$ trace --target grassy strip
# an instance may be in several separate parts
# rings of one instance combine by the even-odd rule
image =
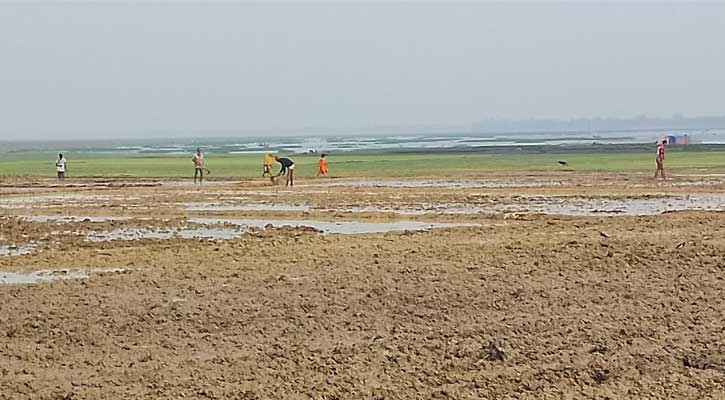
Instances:
[[[440,152],[378,153],[342,153],[329,155],[328,160],[332,176],[347,177],[361,176],[372,177],[405,177],[465,174],[480,172],[543,172],[560,170],[557,160],[567,160],[569,168],[578,171],[654,171],[654,151],[623,152],[603,151],[582,151],[578,152],[546,152],[538,153],[492,152],[444,153]],[[91,153],[67,154],[69,176],[77,177],[100,176],[178,177],[194,174],[190,155],[145,155],[123,154]],[[41,152],[22,152],[0,155],[0,175],[28,175],[55,176],[55,153]],[[668,154],[666,167],[676,173],[698,172],[725,173],[725,151],[713,151],[676,151]],[[215,177],[253,177],[261,175],[262,165],[261,154],[220,154],[206,153],[207,165]],[[293,155],[297,166],[296,173],[302,177],[316,175],[317,155]]]

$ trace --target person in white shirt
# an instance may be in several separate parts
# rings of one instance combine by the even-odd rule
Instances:
[[[64,180],[67,169],[67,164],[66,160],[63,155],[64,154],[58,154],[58,159],[55,164],[57,172],[57,176],[59,180]]]
[[[204,158],[200,148],[197,148],[194,156],[192,159],[195,168],[194,181],[195,185],[197,182],[197,176],[199,179],[199,184],[202,184],[205,167],[204,162]]]

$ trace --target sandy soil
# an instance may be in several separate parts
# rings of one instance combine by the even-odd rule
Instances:
[[[56,181],[16,179],[0,182],[0,246],[34,244],[34,250],[24,255],[0,256],[0,271],[22,273],[44,270],[97,270],[83,279],[65,279],[35,284],[0,284],[0,399],[203,399],[407,399],[411,398],[502,399],[725,399],[725,212],[683,211],[641,216],[585,216],[545,215],[526,211],[527,199],[609,199],[622,200],[725,196],[725,182],[711,177],[680,177],[667,184],[654,184],[644,176],[566,174],[562,176],[530,175],[465,177],[480,182],[507,182],[501,187],[384,187],[315,179],[290,190],[260,182],[224,183],[197,188],[146,180],[74,180],[71,185],[57,185]],[[188,219],[201,216],[241,218],[380,222],[402,220],[467,223],[475,226],[355,235],[325,234],[306,228],[251,229],[230,239],[189,238],[89,241],[90,233],[126,228],[167,229],[198,227]],[[450,214],[435,212],[408,215],[371,209],[429,209],[452,204],[479,207],[475,211]],[[276,204],[280,210],[198,210],[189,204],[237,205]],[[76,215],[77,219],[39,222],[18,217],[33,215]],[[124,217],[128,219],[84,220],[89,216]],[[288,211],[283,205],[308,205],[309,209]]]

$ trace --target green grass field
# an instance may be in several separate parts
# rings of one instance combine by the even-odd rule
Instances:
[[[518,154],[514,152],[490,153],[342,153],[329,156],[330,175],[337,177],[401,177],[424,176],[450,176],[488,171],[499,172],[554,171],[561,170],[556,160],[566,160],[569,164],[569,170],[582,171],[654,171],[654,151],[642,152],[582,151],[582,152]],[[127,155],[96,153],[68,153],[68,177],[132,176],[137,177],[186,177],[194,174],[190,156],[172,155]],[[0,154],[0,175],[22,175],[55,176],[55,154],[46,152],[15,152]],[[675,173],[693,173],[698,172],[725,173],[725,151],[678,151],[668,153],[666,166],[669,171]],[[261,174],[261,155],[216,154],[206,153],[207,167],[212,170],[212,177],[255,177]],[[316,155],[294,155],[297,176],[307,177],[316,175]]]

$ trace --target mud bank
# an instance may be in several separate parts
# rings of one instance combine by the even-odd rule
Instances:
[[[138,186],[83,188],[83,196],[109,195],[96,205],[69,202],[61,207],[40,202],[0,207],[0,244],[39,243],[34,251],[0,258],[0,399],[161,399],[370,398],[541,399],[717,399],[725,396],[725,263],[725,213],[707,210],[705,197],[722,193],[712,186],[662,186],[644,180],[623,182],[618,175],[571,175],[563,185],[506,188],[390,187],[325,187],[317,184],[286,190],[260,184],[252,189],[220,184],[197,189],[174,185]],[[498,204],[520,206],[495,213],[392,215],[363,207],[385,210],[423,209],[439,205],[491,208]],[[311,210],[188,209],[187,204],[308,204]],[[558,201],[586,212],[572,215],[544,214],[521,205],[549,206]],[[650,208],[685,206],[685,211],[653,214],[618,212],[642,201]],[[50,189],[41,182],[21,182],[2,191],[42,194]],[[411,223],[423,229],[371,230],[369,225]],[[353,234],[332,234],[332,229],[349,229],[348,222],[367,229]],[[203,230],[233,232],[219,241]],[[66,187],[71,200],[82,188]],[[331,224],[308,229],[310,220]],[[589,208],[608,209],[613,213],[589,213]],[[674,197],[688,204],[659,202]]]

